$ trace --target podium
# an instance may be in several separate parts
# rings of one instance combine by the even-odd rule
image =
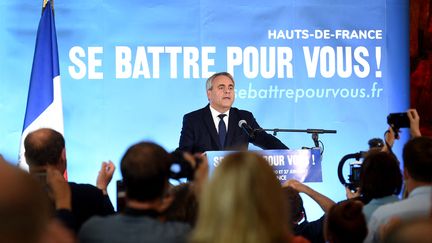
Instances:
[[[295,179],[301,182],[322,182],[321,154],[319,148],[314,148],[310,149],[288,150],[265,150],[249,151],[251,152],[255,152],[262,155],[269,163],[272,167],[281,184],[290,179]],[[209,173],[210,177],[213,172],[225,156],[236,151],[207,151],[206,153],[209,165]]]

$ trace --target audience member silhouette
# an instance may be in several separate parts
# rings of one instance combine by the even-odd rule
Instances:
[[[406,143],[403,150],[403,157],[404,165],[403,174],[407,192],[409,196],[405,199],[400,201],[382,206],[376,209],[372,215],[368,225],[369,230],[369,234],[366,242],[380,242],[380,227],[388,222],[392,218],[397,218],[403,221],[416,218],[429,217],[431,209],[432,185],[432,139],[425,137],[416,137]]]
[[[182,183],[170,189],[170,193],[173,195],[174,199],[170,206],[163,215],[167,221],[176,221],[188,223],[189,225],[194,226],[195,224],[198,212],[198,203],[194,192],[191,187],[192,185],[189,183]]]
[[[324,233],[326,241],[330,243],[344,243],[348,242],[353,243],[362,243],[366,237],[368,231],[366,221],[362,211],[363,204],[357,200],[347,200],[333,206],[329,211],[327,217],[325,221],[324,229]]]
[[[46,172],[48,167],[52,168],[58,171],[62,174],[65,172],[67,163],[65,145],[65,141],[62,135],[58,132],[52,129],[47,128],[43,128],[32,132],[27,135],[24,141],[25,155],[29,168],[30,174],[40,178],[42,174],[42,183],[44,183]],[[62,218],[68,226],[77,231],[85,221],[94,215],[106,215],[114,213],[114,210],[108,195],[98,188],[89,184],[80,184],[69,182],[71,193],[71,207],[72,217],[67,220],[63,216]],[[109,173],[104,172],[100,173],[103,176],[111,177],[114,170],[112,166]],[[110,179],[105,179],[105,183],[109,183]]]
[[[79,233],[79,238],[81,243],[94,242],[116,242],[120,243],[133,242],[185,242],[190,229],[189,225],[178,222],[172,222],[164,221],[163,214],[170,205],[173,199],[169,192],[169,154],[161,147],[153,143],[141,142],[130,147],[126,152],[121,161],[121,171],[126,194],[125,202],[126,206],[121,214],[113,215],[105,217],[94,217],[85,223]]]
[[[281,186],[268,162],[260,155],[247,152],[237,152],[227,156],[215,170],[201,194],[197,224],[191,239],[191,243],[214,243],[237,242],[259,243],[264,242],[289,242],[293,239],[287,223],[287,211],[285,207]]]
[[[395,202],[399,200],[398,196],[401,191],[402,183],[402,175],[399,167],[399,163],[393,154],[378,151],[376,152],[372,152],[367,155],[362,164],[360,175],[360,191],[362,195],[370,200],[363,208],[363,212],[368,222],[373,212],[380,206],[388,203]]]
[[[289,224],[293,226],[293,231],[295,235],[299,235],[304,237],[313,243],[317,242],[324,242],[324,237],[323,228],[325,217],[329,209],[335,204],[332,200],[316,191],[304,184],[295,180],[289,180],[284,183],[283,192],[286,199],[288,203],[288,207],[290,210]],[[323,210],[325,214],[320,219],[313,221],[309,222],[307,219],[307,215],[303,205],[303,201],[299,193],[300,192],[304,193],[313,199]]]
[[[0,154],[0,242],[9,243],[71,243],[75,242],[75,238],[73,234],[62,226],[63,225],[53,219],[54,212],[49,199],[41,184],[39,183],[27,173],[7,163]]]
[[[418,219],[405,222],[398,222],[394,224],[394,226],[389,229],[386,233],[383,238],[382,243],[432,243],[432,218],[428,219]],[[383,233],[382,229],[380,233]]]

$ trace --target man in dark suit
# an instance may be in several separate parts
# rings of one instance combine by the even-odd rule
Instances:
[[[102,167],[97,180],[97,187],[89,184],[79,184],[71,182],[68,183],[71,193],[71,212],[69,213],[61,208],[56,208],[57,216],[69,227],[77,232],[83,223],[92,216],[97,215],[108,215],[114,213],[114,208],[107,194],[106,189],[111,179],[114,172],[114,165],[111,161],[110,163],[103,163]],[[46,175],[48,168],[56,170],[63,175],[66,169],[66,157],[65,142],[62,134],[52,129],[47,128],[43,128],[32,132],[27,135],[24,141],[25,153],[25,157],[29,166],[29,173],[42,180],[46,180]]]
[[[213,74],[206,82],[206,87],[209,104],[205,107],[187,114],[183,117],[183,125],[179,145],[179,150],[193,153],[209,151],[228,150],[247,150],[249,142],[263,149],[289,149],[279,139],[261,130],[252,113],[232,107],[234,100],[234,87],[235,83],[232,75],[226,72]],[[240,120],[251,128],[246,133],[239,125]]]

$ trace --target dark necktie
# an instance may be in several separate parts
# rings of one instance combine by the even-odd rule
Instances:
[[[219,136],[220,143],[222,148],[224,148],[225,139],[226,135],[226,126],[224,120],[223,122],[223,118],[227,115],[225,114],[219,114],[218,116],[220,119],[218,126]]]

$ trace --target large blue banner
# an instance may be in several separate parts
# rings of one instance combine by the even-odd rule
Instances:
[[[233,106],[253,112],[259,124],[264,128],[308,129],[315,128],[337,130],[337,134],[321,134],[320,139],[324,145],[322,161],[322,183],[312,183],[313,188],[336,200],[343,200],[345,193],[337,178],[337,165],[343,155],[367,149],[367,141],[373,137],[381,137],[387,128],[386,117],[389,112],[405,111],[408,107],[409,68],[408,47],[408,0],[333,0],[215,1],[205,0],[163,1],[155,0],[141,1],[78,0],[74,1],[55,1],[55,10],[62,90],[65,134],[69,177],[72,181],[94,183],[101,161],[112,159],[119,167],[119,161],[128,146],[142,140],[152,140],[173,151],[178,145],[183,115],[206,105],[205,79],[214,72],[228,71],[234,74],[236,98]],[[0,67],[0,153],[13,162],[17,159],[26,103],[37,25],[41,12],[41,3],[37,1],[16,0],[0,2],[0,56],[3,61]],[[293,149],[314,146],[308,133],[279,133],[277,137]],[[399,153],[402,142],[398,142],[394,150]],[[115,186],[109,186],[110,194],[114,195]],[[117,170],[115,180],[121,176]]]

